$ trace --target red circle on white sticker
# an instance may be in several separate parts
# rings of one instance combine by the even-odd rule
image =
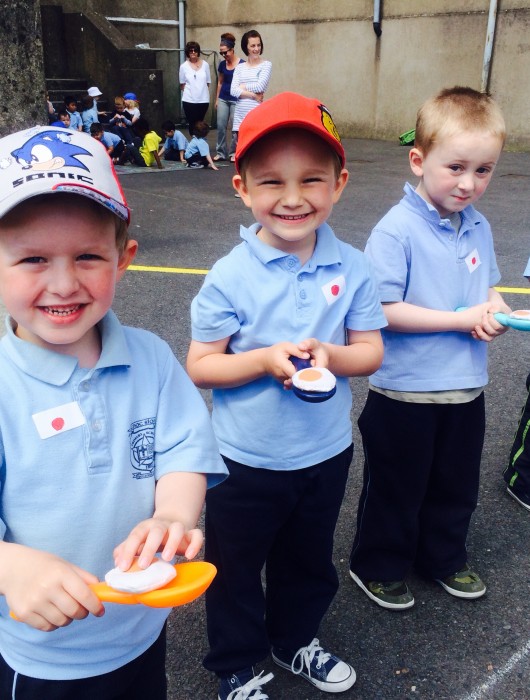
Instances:
[[[331,286],[331,293],[333,296],[337,296],[339,294],[340,290],[340,289],[339,285],[335,285],[337,284]]]
[[[53,428],[57,431],[61,431],[65,424],[65,423],[64,419],[60,417],[57,417],[53,419],[51,424]]]

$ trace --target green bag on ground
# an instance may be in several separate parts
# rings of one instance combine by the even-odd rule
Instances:
[[[414,144],[415,136],[415,129],[412,129],[400,135],[399,138],[400,145],[412,145]]]

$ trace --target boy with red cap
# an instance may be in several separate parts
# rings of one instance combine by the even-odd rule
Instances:
[[[240,128],[233,185],[258,222],[241,230],[242,243],[214,265],[192,306],[192,339],[187,364],[189,374],[200,388],[213,388],[213,422],[220,449],[231,476],[206,503],[206,555],[219,569],[206,600],[210,649],[204,664],[220,678],[219,700],[267,700],[261,688],[273,675],[254,674],[254,667],[272,651],[274,661],[326,692],[344,692],[356,682],[353,667],[323,649],[315,635],[339,585],[332,559],[333,537],[352,456],[350,377],[371,374],[382,362],[381,328],[386,322],[363,254],[337,239],[326,221],[348,181],[344,150],[329,111],[317,100],[286,92],[263,103],[247,115]],[[327,402],[305,403],[291,390],[296,358],[304,359],[337,375],[336,393]],[[266,566],[266,593],[262,587],[261,572]]]

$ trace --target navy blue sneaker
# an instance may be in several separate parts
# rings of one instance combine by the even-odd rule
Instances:
[[[320,645],[319,640],[315,638],[307,647],[300,648],[294,655],[285,650],[276,648],[272,650],[272,656],[274,661],[283,668],[289,670],[296,675],[300,675],[321,691],[335,693],[346,691],[355,683],[356,675],[352,667],[331,653],[325,651]]]
[[[264,676],[262,671],[258,676],[255,676],[253,667],[248,667],[237,672],[226,678],[221,678],[218,693],[218,700],[269,700],[269,696],[262,692],[261,686],[268,682],[273,678],[273,674],[269,673]]]

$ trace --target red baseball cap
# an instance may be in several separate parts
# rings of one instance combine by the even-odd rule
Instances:
[[[240,126],[235,157],[235,165],[238,172],[241,159],[251,146],[268,133],[279,129],[291,127],[305,129],[319,136],[326,141],[339,156],[343,168],[345,164],[345,153],[337,130],[329,111],[319,100],[306,97],[296,93],[283,92],[263,102],[246,115]]]

